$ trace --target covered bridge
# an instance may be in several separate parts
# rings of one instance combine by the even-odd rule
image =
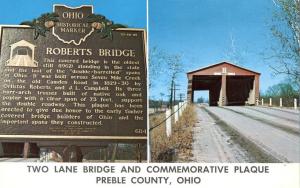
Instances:
[[[257,100],[259,99],[259,81],[260,73],[226,62],[222,62],[217,64],[212,65],[196,70],[187,73],[188,80],[187,99],[189,102],[193,102],[194,98],[194,91],[199,90],[209,90],[209,102],[210,106],[242,105],[255,105]]]

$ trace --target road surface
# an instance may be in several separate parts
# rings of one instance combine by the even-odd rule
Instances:
[[[260,162],[258,161],[253,161],[253,152],[251,151],[241,143],[237,143],[236,140],[230,138],[229,134],[220,127],[227,126],[236,131],[238,135],[253,145],[266,156],[272,156],[273,159],[265,162],[273,162],[275,158],[277,162],[300,162],[300,139],[299,116],[297,111],[286,111],[275,109],[271,109],[260,107],[204,107],[197,106],[197,111],[199,122],[196,126],[194,132],[194,139],[193,148],[194,160],[198,162]]]
[[[196,109],[197,115],[199,120],[194,129],[193,156],[194,156],[192,160],[195,162],[212,162],[216,163],[221,162],[250,162],[252,161],[250,157],[245,150],[237,145],[238,144],[233,143],[229,136],[224,132],[216,122],[203,108],[197,107]]]
[[[270,109],[257,107],[250,107],[232,106],[228,106],[224,108],[226,108],[243,115],[267,124],[278,128],[283,128],[281,129],[288,131],[296,133],[295,134],[300,133],[300,127],[299,120],[295,118],[296,114],[287,113],[287,112]]]

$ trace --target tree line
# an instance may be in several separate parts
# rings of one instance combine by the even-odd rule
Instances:
[[[293,82],[289,79],[287,79],[279,83],[269,87],[265,92],[261,92],[261,99],[264,99],[266,105],[271,97],[273,105],[279,106],[280,104],[280,98],[282,98],[282,105],[288,107],[290,107],[294,105],[294,100],[295,98],[298,99],[298,105],[299,103],[299,86],[297,83]]]

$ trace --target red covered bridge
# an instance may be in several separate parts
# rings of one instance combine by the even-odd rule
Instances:
[[[188,80],[188,84],[187,97],[188,102],[193,102],[194,98],[194,91],[199,90],[209,90],[209,104],[212,106],[240,105],[255,105],[257,100],[259,99],[259,81],[260,73],[226,62],[222,62],[217,64],[216,64],[192,71],[187,73]]]

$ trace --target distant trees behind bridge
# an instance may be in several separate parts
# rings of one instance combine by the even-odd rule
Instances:
[[[298,86],[297,82],[294,82],[288,79],[287,79],[283,81],[282,82],[269,87],[265,92],[261,93],[261,98],[264,99],[266,105],[269,101],[269,98],[272,98],[272,102],[275,106],[279,106],[279,102],[281,97],[282,99],[282,105],[288,107],[292,107],[294,104],[294,99],[297,99],[299,104],[300,91],[299,84]]]

